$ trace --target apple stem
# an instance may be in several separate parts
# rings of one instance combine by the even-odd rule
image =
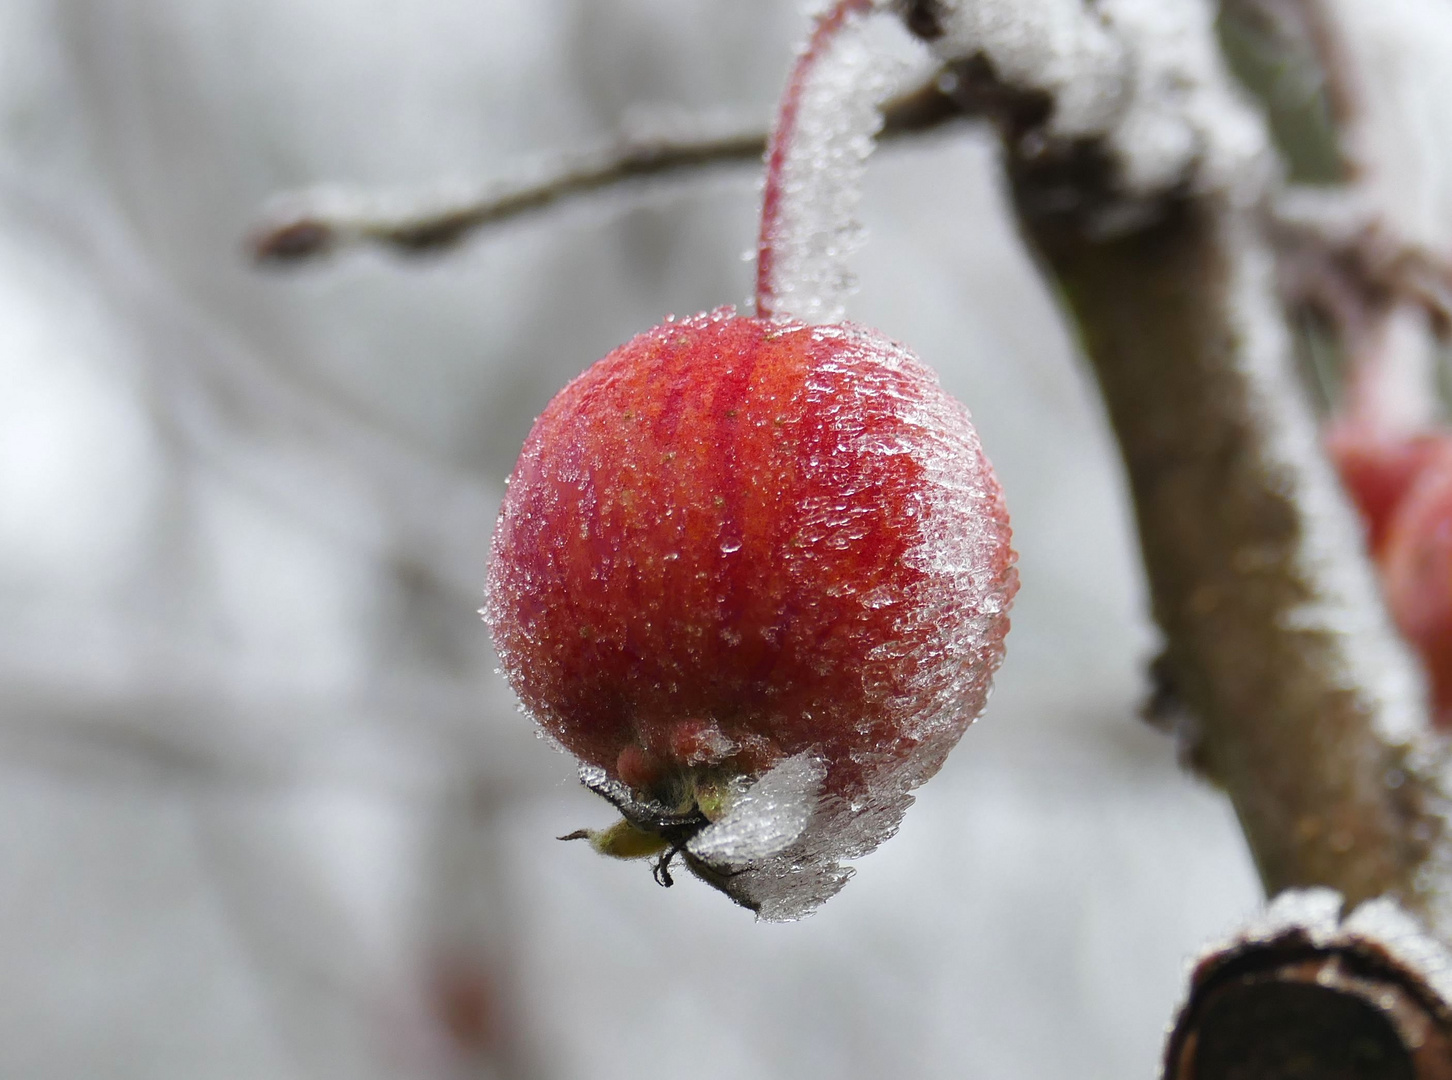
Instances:
[[[798,116],[804,87],[813,70],[852,16],[870,12],[875,0],[837,0],[819,16],[812,32],[796,61],[781,101],[776,123],[767,148],[765,179],[757,253],[756,308],[758,317],[769,318],[775,314],[775,301],[779,284],[775,279],[777,264],[775,245],[779,234],[783,207],[784,167],[798,129]]]

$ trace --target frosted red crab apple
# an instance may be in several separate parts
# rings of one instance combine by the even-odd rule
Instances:
[[[723,310],[655,327],[598,361],[551,402],[530,433],[510,482],[494,540],[485,611],[510,683],[545,730],[582,761],[581,779],[622,813],[615,827],[575,833],[611,856],[656,856],[656,877],[669,885],[672,858],[766,919],[796,918],[833,894],[851,873],[840,863],[870,850],[896,830],[913,788],[932,775],[984,704],[1003,646],[1016,579],[1004,502],[968,416],[913,355],[874,331],[849,324],[815,326],[777,316],[788,310],[831,318],[851,182],[873,116],[843,97],[876,91],[876,81],[846,71],[807,92],[875,6],[868,0],[840,0],[822,13],[788,83],[768,157],[758,261],[756,319]]]
[[[908,790],[932,774],[982,707],[1001,656],[1016,579],[1005,504],[967,413],[914,356],[874,331],[852,325],[810,326],[717,312],[659,326],[617,349],[565,388],[538,419],[512,475],[493,544],[485,611],[511,684],[544,729],[601,777],[598,789],[623,809],[626,822],[592,838],[608,854],[668,853],[726,814],[748,783],[783,761],[805,755],[822,763],[812,813],[851,831],[854,812],[894,827]],[[848,855],[876,846],[869,820]],[[693,869],[710,879],[713,869],[684,849]]]

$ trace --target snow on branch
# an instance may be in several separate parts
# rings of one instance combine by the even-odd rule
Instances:
[[[1256,194],[1273,178],[1275,165],[1263,124],[1225,73],[1214,33],[1212,5],[1196,0],[1112,0],[1087,4],[1079,0],[900,0],[908,21],[927,26],[934,49],[943,60],[987,69],[997,83],[1020,94],[1042,97],[1046,116],[1032,130],[1030,144],[1013,148],[1033,158],[1060,147],[1092,141],[1113,167],[1115,192],[1123,197],[1150,198],[1178,190],[1241,189]]]

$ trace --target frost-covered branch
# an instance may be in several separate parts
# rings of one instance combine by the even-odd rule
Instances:
[[[533,174],[462,192],[403,193],[391,196],[342,188],[324,188],[281,196],[263,214],[247,243],[254,258],[263,264],[292,264],[328,256],[351,247],[375,244],[402,254],[428,254],[447,250],[482,229],[629,185],[690,178],[708,169],[760,165],[769,137],[762,129],[724,131],[687,130],[637,136],[598,151],[560,159]],[[884,111],[881,138],[888,139],[926,133],[962,117],[962,112],[931,82],[894,100]]]
[[[1443,4],[1418,0],[1372,5],[1356,0],[1231,0],[1226,11],[1238,21],[1263,28],[1281,51],[1300,56],[1314,69],[1336,123],[1334,141],[1342,187],[1284,198],[1278,216],[1292,256],[1290,301],[1319,310],[1337,329],[1350,371],[1343,413],[1355,412],[1354,422],[1379,426],[1381,436],[1427,428],[1436,417],[1436,334],[1446,335],[1452,280],[1446,253],[1452,249],[1452,211],[1445,189],[1448,140],[1452,133],[1443,105],[1448,88],[1443,71],[1452,52],[1452,11]],[[1405,58],[1392,67],[1385,58]]]
[[[1315,425],[1296,379],[1292,343],[1277,296],[1267,209],[1278,185],[1276,161],[1264,123],[1246,104],[1223,68],[1206,3],[1112,0],[1097,4],[965,0],[902,5],[957,76],[961,101],[998,119],[1021,225],[1062,289],[1097,374],[1128,469],[1156,616],[1168,640],[1163,670],[1198,730],[1195,756],[1232,797],[1267,888],[1329,884],[1355,903],[1391,893],[1446,934],[1452,927],[1444,886],[1449,854],[1439,811],[1445,800],[1440,749],[1429,736],[1418,675],[1386,617],[1352,517],[1319,446]]]
[[[1320,883],[1340,890],[1278,904],[1271,913],[1286,925],[1249,932],[1202,961],[1165,1056],[1166,1078],[1339,1074],[1358,1053],[1363,1076],[1452,1076],[1446,941],[1451,932],[1446,744],[1430,731],[1416,671],[1387,620],[1353,521],[1318,444],[1317,429],[1295,378],[1292,342],[1276,289],[1277,250],[1293,238],[1301,262],[1328,268],[1357,318],[1338,320],[1353,348],[1389,349],[1384,327],[1407,306],[1438,307],[1443,286],[1436,259],[1417,252],[1431,238],[1400,226],[1388,208],[1365,224],[1339,211],[1317,221],[1284,201],[1267,129],[1241,102],[1221,65],[1206,4],[1112,0],[1090,7],[966,1],[907,5],[959,74],[964,107],[986,110],[1000,122],[1021,226],[1061,286],[1098,377],[1128,469],[1154,606],[1168,646],[1157,667],[1192,742],[1188,755],[1226,787],[1269,891]],[[1355,4],[1306,1],[1299,20],[1326,65],[1352,55],[1329,10]],[[1348,170],[1376,204],[1376,177],[1396,170],[1366,154],[1373,140],[1363,127],[1347,140],[1361,155]],[[1332,112],[1343,124],[1366,124],[1353,72],[1331,89]],[[1096,110],[1074,95],[1094,85]],[[1343,894],[1357,911],[1341,924]]]

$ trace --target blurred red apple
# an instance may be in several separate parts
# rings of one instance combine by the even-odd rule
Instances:
[[[1434,722],[1443,727],[1452,727],[1452,437],[1437,430],[1399,435],[1381,435],[1366,431],[1365,426],[1346,422],[1332,430],[1327,443],[1345,487],[1356,504],[1366,528],[1369,551],[1376,562],[1390,612],[1404,638],[1417,651],[1427,676]]]

